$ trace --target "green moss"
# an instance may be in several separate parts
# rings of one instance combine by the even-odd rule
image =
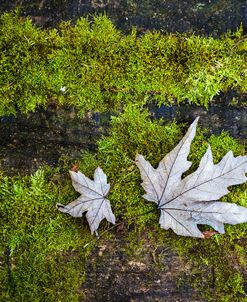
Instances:
[[[83,269],[85,258],[89,250],[82,247],[90,240],[91,236],[87,228],[79,220],[69,219],[63,215],[59,215],[55,207],[56,202],[60,201],[66,203],[69,198],[73,199],[75,194],[67,180],[62,182],[56,178],[56,174],[48,169],[39,170],[32,176],[9,178],[1,176],[0,189],[0,210],[1,216],[0,231],[3,235],[0,246],[2,259],[0,267],[1,301],[77,301],[81,294],[77,291],[84,279]],[[72,252],[77,248],[77,252]]]
[[[247,40],[243,38],[243,31],[241,27],[237,32],[224,35],[220,39],[181,34],[164,34],[160,32],[148,32],[138,37],[135,28],[128,36],[116,29],[112,22],[105,16],[94,17],[92,21],[86,18],[79,19],[75,26],[68,22],[62,23],[59,28],[46,30],[35,27],[29,19],[20,18],[17,13],[5,13],[0,18],[0,50],[2,55],[0,61],[0,115],[14,114],[19,110],[26,113],[35,110],[40,106],[45,108],[48,104],[65,105],[70,105],[78,109],[81,114],[88,110],[99,111],[115,110],[129,103],[138,104],[152,100],[160,104],[170,104],[175,101],[180,102],[188,101],[195,104],[207,106],[212,99],[220,92],[224,92],[230,89],[236,89],[240,92],[245,92],[247,87],[246,76],[246,60],[245,55],[247,44]]]
[[[126,242],[125,252],[132,257],[140,258],[147,242],[151,253],[159,247],[173,249],[180,255],[182,263],[188,263],[192,268],[190,283],[209,301],[244,301],[244,267],[246,263],[246,239],[247,223],[234,226],[226,226],[226,235],[217,235],[208,240],[181,237],[174,234],[171,230],[167,231],[160,229],[158,224],[159,214],[154,203],[145,201],[142,197],[141,178],[137,167],[134,162],[136,153],[141,153],[155,166],[179,142],[188,126],[178,125],[175,121],[163,126],[163,121],[151,120],[147,111],[141,109],[136,105],[127,105],[121,115],[112,118],[112,126],[109,136],[102,137],[98,144],[98,150],[96,154],[84,153],[80,161],[80,170],[88,176],[92,176],[95,168],[100,165],[105,172],[112,187],[109,197],[118,222],[124,222],[125,232],[121,236]],[[85,277],[84,263],[90,256],[90,252],[95,243],[84,218],[80,219],[58,212],[54,206],[58,202],[65,204],[75,199],[77,195],[72,188],[69,177],[60,172],[69,169],[73,161],[64,157],[60,163],[61,167],[56,169],[44,168],[37,171],[34,175],[22,177],[17,176],[12,178],[0,175],[0,231],[3,237],[0,243],[0,272],[1,301],[77,301],[83,298],[80,289]],[[219,136],[208,136],[205,130],[199,129],[192,144],[190,159],[194,162],[190,171],[195,169],[208,144],[211,143],[215,163],[230,149],[237,155],[244,153],[244,147],[224,132]],[[231,188],[230,192],[223,200],[247,206],[247,184]],[[103,238],[109,234],[114,239],[116,229],[109,229],[108,222],[102,222],[99,231]],[[163,256],[156,255],[157,269],[161,266]]]
[[[225,235],[217,235],[208,240],[200,240],[179,238],[176,240],[170,240],[170,242],[179,253],[184,262],[189,262],[191,266],[190,282],[201,294],[207,301],[245,301],[246,293],[244,289],[245,271],[246,259],[247,255],[245,250],[246,242],[245,238],[246,230],[246,225],[245,228],[245,232],[242,232],[240,226],[235,227],[234,236],[227,226]]]

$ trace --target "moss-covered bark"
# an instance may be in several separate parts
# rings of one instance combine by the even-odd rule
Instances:
[[[97,273],[97,259],[92,253],[104,254],[104,245],[109,246],[120,236],[123,243],[113,245],[115,249],[119,248],[126,262],[121,262],[118,275],[120,279],[111,285],[118,287],[114,292],[122,293],[126,286],[124,269],[130,269],[131,265],[139,265],[144,262],[148,267],[154,265],[161,280],[166,280],[162,276],[162,268],[177,257],[168,258],[164,250],[180,255],[181,266],[188,266],[193,271],[188,275],[184,269],[174,275],[178,290],[190,282],[201,296],[200,301],[244,301],[246,294],[244,290],[244,280],[246,276],[246,239],[247,225],[227,226],[225,235],[217,235],[208,240],[179,237],[172,232],[160,229],[158,225],[158,212],[145,213],[153,209],[155,205],[142,199],[143,190],[140,185],[141,181],[138,169],[133,161],[137,152],[143,154],[153,165],[157,165],[161,158],[175,146],[181,138],[185,127],[174,122],[163,126],[161,121],[151,121],[147,111],[140,111],[137,105],[126,106],[124,113],[113,119],[110,135],[102,138],[98,143],[98,150],[96,154],[84,153],[80,161],[80,168],[86,175],[91,176],[95,168],[100,165],[108,177],[110,183],[114,185],[109,196],[117,221],[123,223],[109,231],[107,223],[101,223],[100,232],[103,236],[100,241],[94,240],[84,219],[76,219],[58,212],[54,206],[58,202],[65,204],[74,199],[76,195],[67,176],[62,171],[67,171],[72,163],[70,158],[61,160],[61,167],[40,169],[33,176],[15,177],[8,177],[1,174],[0,183],[0,230],[2,237],[0,244],[0,271],[1,301],[85,301],[94,293],[89,280],[83,287],[84,279],[88,280],[87,272],[90,267],[89,277]],[[205,131],[199,130],[192,145],[190,159],[193,163],[191,171],[195,169],[207,147],[207,143],[211,144],[215,162],[231,149],[235,155],[244,154],[244,147],[224,132],[219,137],[206,135]],[[228,195],[224,197],[224,201],[233,202],[247,207],[246,185],[233,187]],[[107,275],[114,271],[116,262],[107,262],[110,257],[106,256]],[[154,264],[146,263],[149,252],[153,257]],[[97,250],[91,250],[97,243],[101,243]],[[105,286],[97,278],[97,286]],[[149,282],[145,289],[153,290]],[[150,275],[148,281],[156,279]],[[84,294],[89,294],[85,299]]]
[[[75,106],[82,115],[86,110],[101,111],[117,110],[127,104],[143,104],[151,100],[161,104],[170,104],[188,101],[192,103],[207,106],[218,93],[232,89],[236,89],[241,92],[245,92],[247,88],[246,51],[247,41],[241,28],[234,33],[228,33],[220,38],[202,37],[191,34],[165,34],[161,32],[148,32],[139,36],[134,28],[128,36],[116,29],[112,22],[105,16],[94,17],[92,21],[87,18],[80,18],[74,27],[70,22],[61,24],[59,28],[47,30],[35,27],[30,20],[21,18],[16,13],[4,13],[0,19],[0,49],[1,53],[0,66],[0,115],[15,114],[20,110],[25,113],[36,110],[40,106],[46,108],[48,104]]]

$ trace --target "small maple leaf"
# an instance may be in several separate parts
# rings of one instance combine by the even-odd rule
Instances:
[[[136,155],[136,163],[139,168],[143,182],[142,185],[146,193],[143,197],[147,200],[157,203],[158,207],[161,211],[159,223],[162,228],[167,229],[171,228],[176,234],[186,236],[205,238],[204,234],[197,227],[198,224],[206,224],[212,226],[218,233],[224,233],[224,227],[223,223],[234,224],[247,222],[247,208],[230,203],[215,201],[228,193],[227,187],[238,184],[244,183],[247,179],[245,175],[247,171],[247,156],[239,156],[235,158],[230,150],[218,164],[214,165],[210,145],[202,158],[198,168],[195,172],[182,179],[182,174],[188,170],[191,164],[187,159],[190,149],[190,145],[195,135],[197,122],[199,118],[197,118],[190,127],[186,134],[176,147],[161,160],[156,170],[146,161],[142,155]]]
[[[111,206],[109,201],[106,197],[109,191],[110,186],[107,182],[107,178],[102,169],[98,167],[95,171],[94,176],[94,180],[87,178],[84,174],[79,171],[78,172],[70,171],[72,182],[74,189],[82,195],[74,201],[65,206],[58,203],[56,206],[58,210],[64,213],[67,213],[74,217],[82,217],[83,212],[87,212],[86,217],[90,227],[91,233],[95,233],[97,235],[97,230],[101,221],[105,218],[111,223],[115,224],[115,217],[112,211]]]

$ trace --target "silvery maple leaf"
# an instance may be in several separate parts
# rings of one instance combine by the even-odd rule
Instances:
[[[157,169],[153,168],[151,164],[141,155],[136,155],[136,163],[139,168],[143,182],[142,185],[146,193],[143,197],[147,200],[157,203],[158,207],[161,211],[159,223],[162,228],[167,229],[171,228],[178,235],[197,237],[204,238],[203,234],[197,227],[198,224],[208,224],[220,233],[224,233],[224,227],[223,223],[234,224],[247,222],[247,208],[230,203],[215,201],[228,193],[227,187],[238,184],[244,183],[247,179],[245,175],[247,171],[247,156],[242,156],[234,157],[232,151],[229,151],[218,164],[214,165],[210,145],[202,158],[198,168],[195,172],[182,179],[182,174],[188,170],[191,164],[187,159],[190,149],[190,145],[195,135],[197,122],[199,118],[197,118],[190,127],[186,134],[176,147],[161,160]]]
[[[107,178],[102,169],[98,167],[95,171],[94,176],[94,180],[89,179],[83,174],[79,171],[77,172],[71,171],[69,172],[72,180],[72,184],[75,190],[82,195],[74,201],[65,206],[58,203],[57,206],[58,210],[62,212],[67,213],[74,217],[81,217],[84,212],[87,212],[86,217],[89,224],[92,235],[95,232],[97,236],[97,230],[101,221],[105,218],[111,223],[115,224],[115,217],[112,211],[111,206],[109,201],[106,197],[109,191],[110,186],[107,182]]]

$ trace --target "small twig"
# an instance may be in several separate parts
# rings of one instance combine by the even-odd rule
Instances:
[[[10,248],[8,247],[5,254],[6,254],[7,269],[8,273],[8,281],[11,291],[13,294],[14,296],[15,290],[15,285],[12,271],[11,267],[11,263]]]
[[[231,49],[230,52],[230,56],[232,56],[233,52],[234,49],[242,42],[247,39],[247,36],[242,36],[244,37],[237,42],[235,44]]]

